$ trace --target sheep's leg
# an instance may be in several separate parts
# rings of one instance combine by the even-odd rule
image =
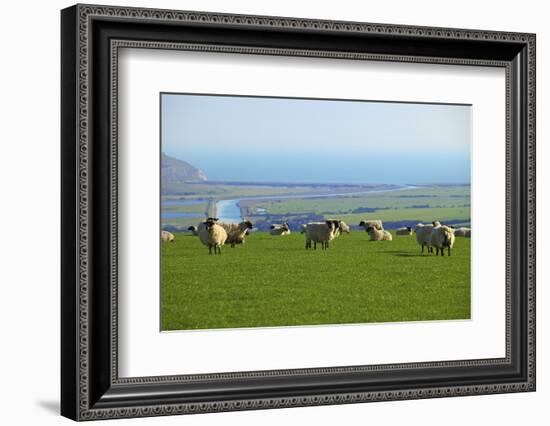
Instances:
[[[314,250],[316,250],[317,241],[316,243],[316,241],[312,242],[314,243]]]
[[[424,243],[421,245],[422,251],[423,254],[424,252],[424,248],[425,244]]]
[[[210,243],[208,246],[209,250],[209,253],[211,256],[212,252],[212,246]]]
[[[444,250],[443,246],[440,250],[441,252],[441,256],[444,256]]]
[[[448,247],[448,256],[452,255],[451,254],[451,249],[449,245]]]

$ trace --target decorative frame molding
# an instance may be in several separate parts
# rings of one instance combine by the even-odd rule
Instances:
[[[83,5],[77,5],[62,11],[62,204],[62,414],[76,420],[81,420],[316,405],[529,391],[535,391],[535,36],[531,34],[301,19]],[[119,378],[117,364],[117,131],[118,49],[123,47],[206,51],[283,56],[307,56],[342,59],[490,66],[506,68],[506,189],[507,201],[506,224],[511,237],[506,240],[506,357],[500,359],[267,371],[202,375]],[[349,35],[349,50],[334,40],[335,49],[227,44],[177,40],[167,29],[175,27],[194,30],[214,27],[237,33],[270,31],[299,39],[301,34]],[[454,369],[465,370],[490,366],[506,369],[508,380],[479,380],[467,385],[452,385],[443,381],[435,386],[398,385],[394,388],[378,389],[371,383],[362,387],[351,383],[363,374],[389,372],[396,375],[405,370],[437,370],[436,377]],[[269,397],[254,397],[254,389],[269,390],[269,379],[286,378],[297,382],[308,376],[327,384],[336,374],[339,378],[350,375],[348,390],[324,392],[321,384],[316,391],[295,391],[289,381],[286,392],[271,384],[273,391]],[[408,55],[387,49],[388,41],[410,45],[423,44],[423,52],[437,52],[437,45],[454,46],[456,52],[464,52],[463,46],[475,49],[466,56]],[[212,396],[182,394],[179,398],[168,398],[162,389],[190,386],[207,387]],[[252,386],[236,394],[223,393],[223,384],[234,379],[249,380]],[[158,34],[158,41],[135,38],[136,32],[126,31],[124,24],[139,23],[144,32]],[[353,50],[355,37],[376,41],[364,51]],[[99,263],[99,246],[108,253]],[[99,192],[99,188],[108,189],[106,199]],[[520,258],[517,265],[511,261],[514,254]],[[288,37],[279,43],[291,43]]]

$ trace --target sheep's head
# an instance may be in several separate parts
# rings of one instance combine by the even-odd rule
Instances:
[[[345,222],[341,221],[340,222],[339,227],[342,233],[343,232],[344,232],[348,234],[350,233],[350,228]]]
[[[209,218],[204,222],[203,222],[206,226],[207,230],[211,230],[212,229],[214,225],[216,225],[217,218]]]
[[[365,222],[366,221],[361,221],[358,226],[363,227],[366,225]]]
[[[442,226],[441,225],[441,223],[440,222],[436,220],[437,221],[433,221],[432,224],[434,227]]]
[[[196,229],[196,227],[194,226],[190,226],[186,229],[189,231],[192,231]]]
[[[369,225],[366,229],[367,232],[370,232],[374,230],[374,227],[370,226]]]
[[[285,222],[282,226],[282,229],[286,230],[284,231],[289,231],[290,229],[288,223]]]
[[[270,229],[275,229],[275,225],[272,224],[270,227]]]
[[[251,229],[253,228],[253,224],[250,221],[246,220],[247,221],[243,221],[243,223],[245,227],[245,229]]]
[[[412,228],[409,226],[407,227],[406,227],[409,233],[412,232]]]

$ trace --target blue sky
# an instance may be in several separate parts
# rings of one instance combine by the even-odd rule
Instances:
[[[386,183],[470,183],[471,105],[457,105],[338,101],[302,99],[161,94],[162,151],[171,156],[184,160],[204,171],[210,180],[244,181]]]

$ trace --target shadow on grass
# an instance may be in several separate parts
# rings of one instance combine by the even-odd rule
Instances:
[[[416,253],[397,251],[383,251],[379,253],[386,253],[390,254],[394,256],[403,257],[427,257],[431,255],[428,253]]]

